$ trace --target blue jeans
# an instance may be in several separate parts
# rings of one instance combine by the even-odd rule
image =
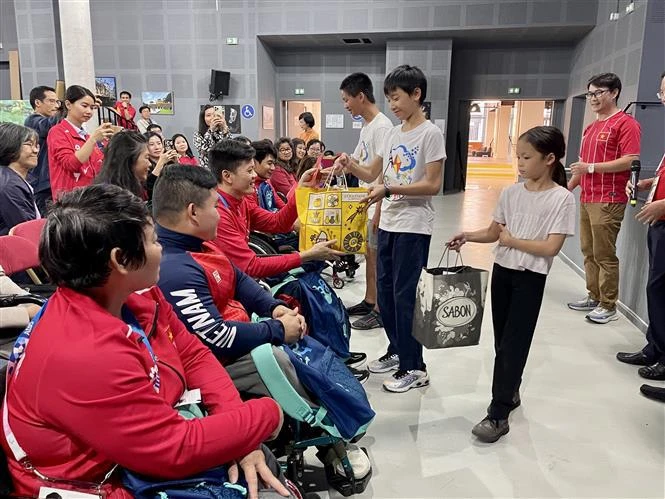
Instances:
[[[426,366],[423,361],[422,346],[412,335],[412,326],[417,287],[422,268],[427,264],[431,235],[389,232],[379,229],[377,251],[377,298],[383,324],[389,340],[388,353],[399,355],[401,370],[424,370]]]

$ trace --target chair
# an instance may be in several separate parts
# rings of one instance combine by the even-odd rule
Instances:
[[[43,284],[33,269],[40,267],[40,262],[38,252],[38,247],[29,240],[15,235],[10,235],[6,236],[0,236],[0,264],[3,268],[6,274],[10,275],[18,272],[25,271],[33,282],[38,285]]]
[[[40,237],[46,222],[45,217],[40,219],[32,220],[20,223],[15,226],[9,231],[9,235],[21,237],[30,241],[36,246],[39,247]]]

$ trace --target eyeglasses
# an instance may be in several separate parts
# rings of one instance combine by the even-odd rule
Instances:
[[[598,99],[604,93],[610,91],[607,89],[601,89],[594,92],[588,92],[584,94],[587,100],[594,98]]]
[[[656,95],[658,99],[663,99],[665,97],[665,93],[661,92],[657,92]]]
[[[291,148],[281,148],[280,147],[279,152],[285,153],[288,152],[292,152]]]

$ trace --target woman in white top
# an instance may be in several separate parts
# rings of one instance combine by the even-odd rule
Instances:
[[[500,241],[496,249],[491,288],[493,325],[495,338],[495,360],[491,403],[486,417],[474,427],[472,433],[483,442],[494,442],[509,431],[508,416],[521,403],[519,389],[542,302],[546,278],[554,258],[559,252],[566,237],[574,235],[576,210],[574,197],[566,187],[566,175],[561,159],[565,153],[565,142],[562,133],[556,127],[541,126],[530,129],[520,136],[516,149],[519,173],[526,181],[507,188],[502,192],[492,221],[488,228],[456,235],[449,243],[450,248],[457,250],[467,242],[491,243]]]

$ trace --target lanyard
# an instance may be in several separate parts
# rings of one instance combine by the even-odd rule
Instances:
[[[121,314],[124,321],[129,327],[129,332],[133,332],[140,336],[141,341],[148,351],[153,362],[153,367],[149,375],[153,384],[153,387],[158,394],[161,386],[158,365],[158,359],[153,349],[145,332],[134,315],[127,306],[123,306]]]

